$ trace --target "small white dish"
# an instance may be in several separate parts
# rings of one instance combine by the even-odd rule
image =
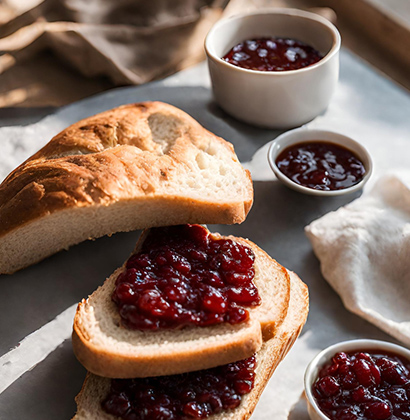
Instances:
[[[398,345],[384,341],[365,339],[359,339],[355,340],[340,342],[329,347],[320,352],[310,363],[305,371],[304,384],[309,416],[311,420],[330,420],[320,409],[312,393],[312,387],[318,376],[320,370],[325,364],[329,362],[334,355],[339,352],[344,352],[365,351],[370,352],[373,350],[384,351],[398,354],[410,360],[410,350]]]
[[[339,53],[341,41],[340,35],[335,26],[326,19],[316,14],[294,9],[279,9],[275,8],[237,16],[222,20],[216,23],[206,37],[205,46],[214,95],[216,100],[225,111],[236,118],[251,124],[271,128],[292,128],[303,124],[313,119],[327,108],[338,81],[339,69]],[[323,55],[322,59],[311,66],[289,71],[258,71],[241,68],[226,62],[221,58],[235,45],[245,40],[260,37],[280,37],[296,39],[313,47]]]
[[[359,143],[351,138],[343,134],[326,130],[316,129],[311,129],[304,127],[285,132],[274,140],[268,150],[268,160],[272,170],[280,181],[290,188],[308,195],[323,196],[335,196],[347,194],[354,192],[362,188],[368,180],[372,172],[372,161],[370,156],[366,149]],[[294,182],[280,171],[276,164],[276,160],[279,154],[285,149],[293,145],[311,141],[315,141],[333,143],[342,146],[351,151],[361,160],[366,170],[365,175],[360,182],[350,187],[344,189],[328,191],[318,190],[300,185]]]

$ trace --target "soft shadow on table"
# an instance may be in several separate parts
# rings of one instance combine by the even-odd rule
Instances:
[[[307,403],[303,392],[302,394],[297,402],[292,408],[288,416],[288,420],[310,420],[307,409]]]
[[[240,135],[247,139],[252,141],[254,147],[256,147],[255,151],[260,148],[265,144],[275,138],[286,130],[279,130],[257,127],[248,124],[234,118],[227,113],[212,99],[210,99],[207,105],[207,109],[212,116],[222,121],[225,126],[227,125],[234,130]],[[235,145],[235,149],[239,157],[242,153],[242,149],[241,144],[237,145]],[[249,156],[247,160],[251,160]]]
[[[39,364],[30,371],[26,372],[22,377],[3,392],[0,407],[0,419],[18,420],[16,419],[69,420],[74,416],[76,409],[74,398],[79,392],[86,375],[86,371],[75,358],[71,346],[71,340],[67,340],[47,357],[46,361]]]
[[[1,290],[0,297],[0,306],[6,315],[0,319],[0,356],[17,345],[23,338],[49,322],[66,309],[92,293],[116,268],[120,266],[132,251],[139,236],[138,232],[119,233],[92,241],[87,241],[72,247],[67,251],[62,251],[34,265],[10,275],[0,275],[0,282]]]
[[[23,126],[35,123],[54,112],[57,108],[49,106],[51,107],[27,108],[20,108],[16,107],[10,108],[0,108],[0,127],[7,126]]]

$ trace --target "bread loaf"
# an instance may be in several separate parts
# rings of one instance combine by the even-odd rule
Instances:
[[[239,223],[244,220],[252,204],[253,192],[250,174],[241,167],[231,144],[209,132],[184,112],[168,104],[157,102],[146,102],[127,105],[89,117],[72,125],[53,138],[47,145],[12,172],[0,186],[0,273],[10,273],[37,262],[50,255],[87,239],[148,227],[188,223]]]

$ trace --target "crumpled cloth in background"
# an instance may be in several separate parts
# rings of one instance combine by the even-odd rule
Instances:
[[[0,107],[21,106],[61,106],[92,95],[116,86],[136,85],[164,77],[203,60],[205,56],[203,44],[207,32],[219,18],[263,8],[282,7],[310,8],[308,0],[0,0]],[[333,20],[335,16],[333,10],[321,8],[313,10]]]
[[[0,5],[0,78],[0,106],[19,104],[19,99],[13,98],[10,92],[19,87],[35,90],[43,87],[33,85],[36,79],[31,72],[15,69],[20,65],[26,65],[28,60],[42,58],[41,64],[33,65],[34,71],[41,73],[36,80],[42,81],[42,75],[47,81],[49,72],[50,84],[58,88],[59,82],[67,83],[65,75],[57,70],[55,64],[50,62],[50,51],[67,65],[82,75],[101,79],[95,87],[95,91],[114,86],[144,83],[157,78],[165,76],[204,59],[203,42],[206,34],[219,17],[228,0],[41,0],[4,0]],[[71,101],[70,93],[63,90],[48,105],[59,105]],[[79,89],[89,90],[88,85],[79,82]],[[68,82],[73,84],[72,89],[76,89],[75,79]],[[53,97],[51,88],[47,93]],[[19,77],[18,85],[13,82]],[[27,78],[27,85],[21,79]],[[67,94],[67,100],[61,96]]]
[[[381,329],[409,346],[410,342],[410,170],[398,173],[386,175],[379,179],[371,191],[346,206],[328,214],[313,222],[304,229],[321,264],[321,269],[324,277],[341,297],[347,309],[361,316]]]

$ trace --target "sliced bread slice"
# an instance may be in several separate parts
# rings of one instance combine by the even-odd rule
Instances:
[[[75,316],[72,341],[75,354],[79,360],[90,372],[104,377],[123,378],[144,377],[169,375],[209,368],[247,358],[260,349],[263,341],[272,337],[285,318],[288,306],[290,293],[290,282],[288,273],[284,268],[253,243],[247,240],[230,236],[229,238],[251,248],[255,255],[254,269],[255,273],[254,281],[262,301],[259,306],[248,308],[250,316],[248,321],[233,325],[225,323],[207,327],[187,327],[180,330],[143,331],[133,330],[120,326],[120,315],[116,305],[111,298],[118,275],[125,269],[125,265],[116,271],[87,300],[83,300],[79,305]],[[146,235],[145,232],[135,250],[139,250]],[[220,235],[213,234],[215,239],[225,238]]]
[[[245,219],[253,200],[253,188],[249,172],[242,168],[231,144],[211,133],[186,113],[170,105],[158,101],[126,105],[87,118],[72,125],[53,138],[46,146],[13,171],[0,186],[0,273],[11,273],[37,262],[50,255],[85,240],[119,232],[151,227],[189,223],[216,223],[225,224],[240,223]]]
[[[261,394],[277,366],[284,358],[299,335],[307,318],[308,310],[308,291],[306,286],[295,273],[289,272],[291,284],[290,300],[286,318],[278,330],[274,338],[264,343],[262,347],[256,354],[257,363],[254,387],[250,393],[244,396],[241,403],[236,409],[227,411],[208,417],[208,420],[248,420],[253,412]],[[118,418],[104,412],[101,407],[101,403],[108,393],[110,386],[110,379],[105,378],[88,373],[80,393],[76,398],[77,406],[77,413],[72,420],[114,420]]]

